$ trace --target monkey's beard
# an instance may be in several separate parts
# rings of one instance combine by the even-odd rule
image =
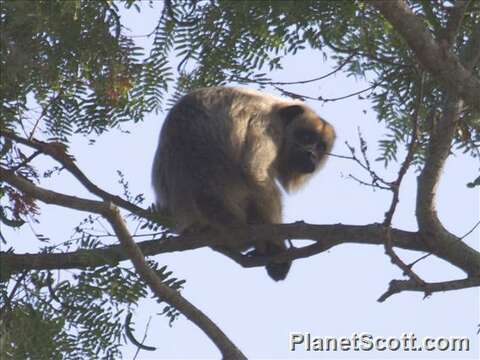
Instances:
[[[310,174],[314,172],[317,167],[318,163],[318,159],[317,155],[308,151],[301,150],[293,151],[290,157],[291,164],[291,171],[301,174]]]

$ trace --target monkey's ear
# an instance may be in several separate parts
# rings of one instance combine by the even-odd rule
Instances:
[[[285,106],[280,108],[279,111],[279,115],[280,115],[282,119],[284,119],[287,125],[295,118],[299,115],[303,113],[306,109],[301,105],[288,105],[290,106]]]

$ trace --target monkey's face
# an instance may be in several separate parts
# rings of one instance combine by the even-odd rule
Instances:
[[[284,151],[286,152],[284,160],[288,161],[290,171],[300,174],[309,174],[314,172],[321,164],[324,160],[326,155],[331,149],[335,136],[334,131],[332,126],[321,118],[311,110],[300,105],[294,105],[286,107],[281,111],[286,121]]]
[[[292,170],[302,174],[306,174],[313,173],[317,168],[324,157],[327,147],[323,138],[322,135],[313,129],[304,127],[298,127],[293,132],[293,138],[291,142],[290,158]]]
[[[332,147],[335,137],[335,133],[333,127],[307,107],[300,105],[291,105],[279,110],[284,122],[284,140],[281,151],[278,166],[280,180],[287,190],[295,189],[299,186],[325,162],[326,158]]]

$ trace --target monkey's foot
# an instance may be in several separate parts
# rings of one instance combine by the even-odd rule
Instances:
[[[286,277],[288,273],[292,263],[290,262],[286,262],[284,263],[273,263],[267,264],[266,269],[266,270],[268,274],[273,280],[277,281],[284,280]]]

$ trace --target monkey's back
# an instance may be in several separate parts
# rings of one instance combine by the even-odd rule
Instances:
[[[177,228],[181,230],[193,223],[208,223],[197,206],[199,196],[216,193],[223,197],[222,201],[230,202],[231,207],[239,207],[237,218],[242,216],[242,202],[248,194],[248,173],[243,165],[248,147],[264,146],[249,142],[249,134],[256,133],[268,138],[268,132],[276,130],[271,128],[272,121],[265,119],[266,114],[270,114],[276,104],[285,102],[285,100],[252,90],[220,87],[198,89],[181,98],[168,114],[162,128],[153,168],[152,178],[158,205],[175,217],[178,224]],[[258,169],[266,172],[274,160],[276,152],[265,148],[258,151],[263,169]],[[268,146],[275,147],[273,142]]]

